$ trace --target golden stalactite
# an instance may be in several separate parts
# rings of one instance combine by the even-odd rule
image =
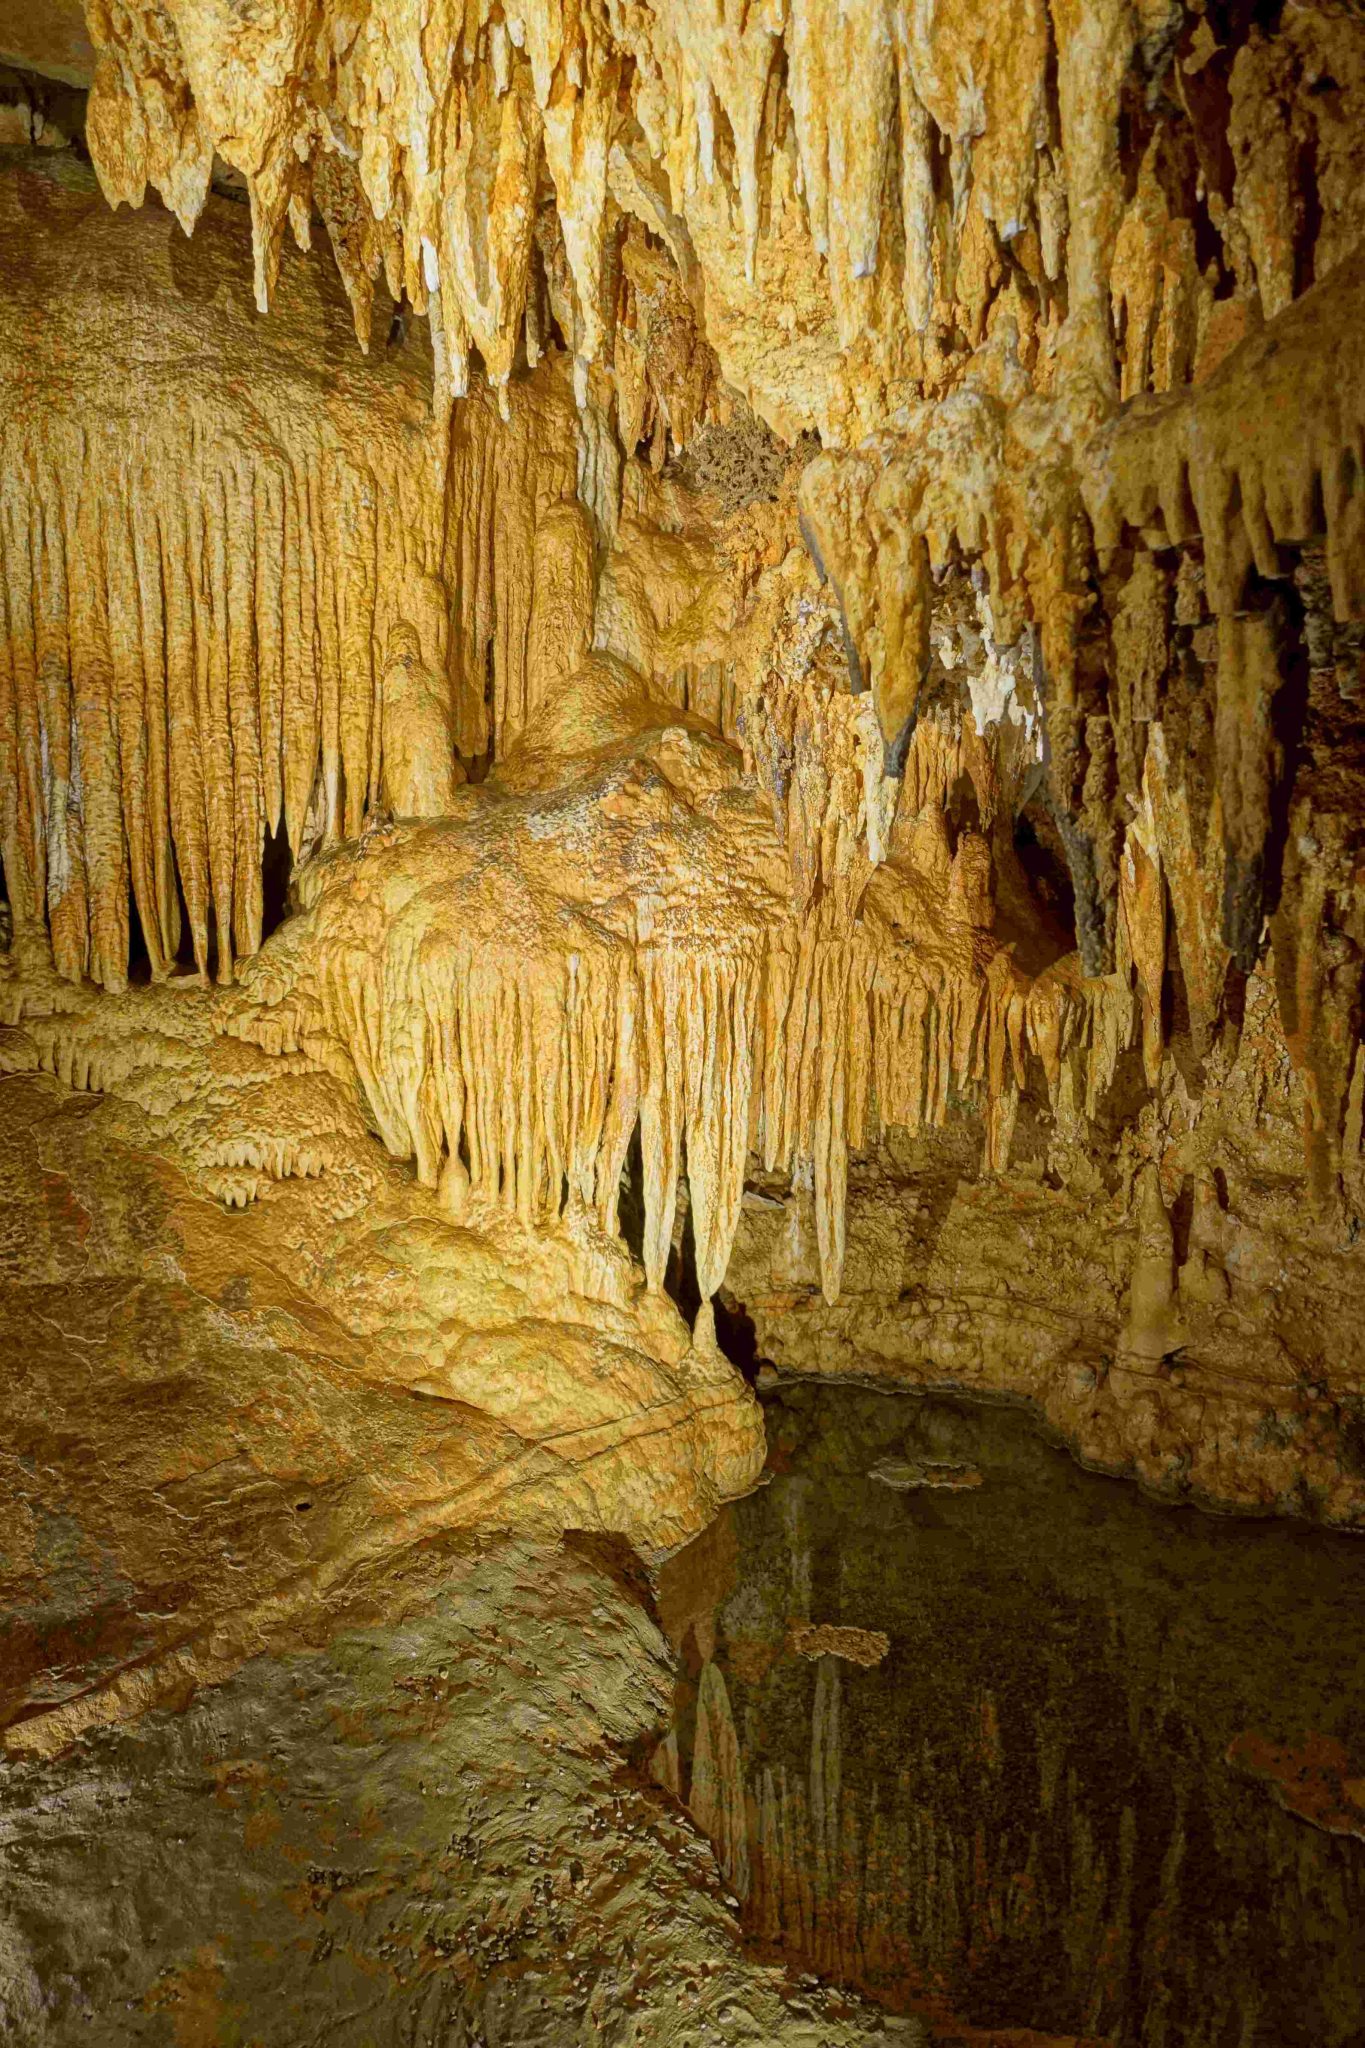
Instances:
[[[1204,383],[1132,405],[1105,427],[1090,452],[1083,478],[1099,549],[1116,546],[1125,526],[1175,545],[1198,536],[1202,540],[1211,607],[1219,616],[1239,612],[1251,573],[1273,580],[1280,574],[1279,546],[1302,545],[1323,532],[1336,617],[1347,621],[1365,608],[1365,536],[1354,470],[1365,402],[1353,357],[1365,298],[1365,256],[1356,254],[1232,353]]]
[[[88,286],[58,276],[58,242],[41,245],[55,353],[36,370],[49,404],[10,408],[2,428],[5,481],[0,537],[5,632],[0,637],[0,748],[4,764],[4,866],[20,935],[50,926],[60,971],[119,989],[129,969],[129,894],[155,978],[172,971],[184,917],[192,963],[224,980],[261,945],[263,840],[283,830],[296,858],[315,840],[354,839],[384,790],[384,673],[395,631],[407,628],[417,648],[392,671],[399,688],[418,677],[455,749],[471,760],[516,737],[534,699],[530,670],[591,639],[591,550],[577,505],[573,399],[552,367],[519,390],[504,425],[483,386],[448,441],[430,421],[417,365],[320,402],[307,353],[325,345],[316,317],[292,296],[274,325],[281,358],[247,404],[212,369],[175,407],[128,411],[122,344],[83,375],[81,407],[69,405],[68,363],[91,330]],[[556,586],[554,523],[565,503],[576,545]],[[3,342],[7,376],[28,377],[21,326],[13,321]],[[454,756],[398,780],[450,787]]]
[[[1128,10],[1116,3],[1073,26],[1063,6],[1016,0],[1003,34],[998,10],[967,2],[923,11],[894,0],[807,0],[707,14],[681,5],[498,0],[470,9],[445,1],[425,18],[376,9],[351,33],[282,3],[240,30],[230,10],[179,0],[163,11],[101,4],[90,23],[99,56],[90,144],[109,198],[136,204],[150,182],[191,226],[202,207],[213,150],[245,178],[251,200],[258,300],[269,300],[286,220],[305,225],[310,194],[327,220],[361,336],[379,256],[419,310],[433,306],[445,394],[463,392],[472,345],[497,389],[511,376],[534,288],[536,192],[542,168],[552,187],[573,295],[571,326],[580,400],[591,368],[619,355],[611,281],[615,221],[632,212],[668,246],[691,294],[696,264],[707,276],[706,329],[727,377],[766,415],[833,432],[873,425],[877,400],[934,371],[953,325],[980,341],[1007,268],[1000,253],[1030,235],[1055,245],[1063,209],[1043,188],[1063,160],[1109,173],[1119,80],[1132,44]],[[784,372],[809,365],[806,392],[764,362],[759,330],[775,296],[800,311],[779,351]],[[1090,250],[1089,210],[1080,211],[1087,318],[1099,304],[1116,219]],[[1055,45],[1060,73],[1055,105],[1047,81]]]

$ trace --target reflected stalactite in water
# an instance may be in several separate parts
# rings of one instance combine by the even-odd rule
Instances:
[[[713,1661],[703,1667],[699,1696],[692,1766],[690,1805],[695,1818],[716,1847],[722,1870],[734,1893],[743,1901],[749,1894],[749,1844],[739,1746],[724,1678]]]
[[[1364,1557],[1349,1543],[1155,1509],[1109,1482],[1083,1476],[1011,1416],[811,1387],[769,1405],[769,1439],[782,1445],[774,1482],[728,1514],[732,1533],[707,1553],[725,1567],[706,1615],[694,1580],[685,1607],[662,1605],[685,1630],[697,1704],[668,1737],[671,1782],[711,1840],[753,1942],[800,1965],[951,2026],[1032,2025],[1054,2036],[1165,2048],[1356,2043],[1365,2019],[1356,1934],[1365,1905],[1365,1858],[1352,1840],[1350,1756],[1360,1757],[1361,1716],[1346,1675],[1358,1658]],[[967,1438],[985,1485],[944,1497],[868,1484],[869,1471],[907,1425]],[[801,1623],[885,1628],[892,1644],[882,1663],[791,1654]],[[1303,1735],[1311,1715],[1341,1734],[1276,1744],[1233,1726],[1257,1719]]]

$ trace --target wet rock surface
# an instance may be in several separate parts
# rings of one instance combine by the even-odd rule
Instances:
[[[68,2043],[373,2048],[432,2042],[482,2048],[770,2043],[839,2048],[870,2038],[915,2042],[921,2037],[833,1991],[804,1987],[747,1957],[709,1846],[633,1760],[664,1714],[670,1675],[666,1645],[647,1612],[642,1583],[600,1539],[571,1538],[561,1545],[485,1537],[441,1540],[389,1563],[365,1587],[378,1618],[293,1654],[259,1658],[181,1713],[154,1712],[49,1762],[10,1764],[0,1774],[0,2031],[12,2048],[65,2048]]]
[[[341,1097],[312,1099],[328,1127],[329,1167],[320,1177],[287,1177],[239,1212],[207,1198],[192,1160],[209,1126],[232,1152],[258,1146],[260,1094],[215,1072],[202,1047],[157,1039],[146,1004],[132,1034],[141,1056],[132,1098],[70,1093],[39,1073],[0,1078],[0,1749],[9,1754],[56,1754],[87,1728],[185,1698],[260,1653],[327,1638],[376,1564],[452,1528],[513,1528],[555,1538],[567,1527],[624,1532],[648,1550],[670,1548],[709,1521],[720,1499],[752,1482],[763,1460],[761,1422],[736,1373],[713,1351],[691,1371],[685,1326],[671,1308],[639,1318],[588,1240],[569,1245],[556,1269],[542,1235],[530,1248],[458,1231],[393,1168]],[[711,1475],[732,1439],[741,1455],[717,1488]]]

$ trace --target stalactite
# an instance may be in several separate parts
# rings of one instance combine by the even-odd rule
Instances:
[[[103,538],[95,502],[87,486],[91,457],[85,446],[78,443],[69,486],[55,493],[66,521],[73,693],[76,701],[76,748],[82,794],[82,844],[90,906],[89,972],[109,990],[124,986],[128,957],[128,866],[116,761],[116,739],[112,721],[113,684],[103,570]]]
[[[213,147],[246,178],[252,207],[257,298],[269,301],[286,216],[305,225],[310,201],[324,216],[363,346],[380,261],[419,309],[435,308],[444,404],[465,391],[468,348],[478,347],[493,385],[504,388],[535,303],[536,188],[542,162],[556,198],[581,401],[593,365],[629,364],[608,290],[613,209],[683,224],[696,248],[724,249],[739,299],[758,290],[767,241],[798,233],[802,274],[828,303],[841,346],[866,345],[869,316],[905,322],[882,346],[886,363],[920,363],[919,341],[937,312],[979,341],[1004,269],[997,253],[1047,221],[1057,242],[1059,207],[1043,197],[1043,171],[1116,172],[1117,86],[1132,45],[1130,10],[1109,6],[1101,24],[1072,19],[1062,1],[1012,0],[1007,19],[980,1],[945,12],[912,8],[902,0],[802,0],[754,15],[732,2],[710,19],[673,0],[586,10],[559,0],[523,0],[499,17],[442,4],[422,23],[371,18],[346,39],[306,41],[296,21],[234,41],[226,19],[190,8],[94,10],[91,30],[100,54],[91,125],[92,153],[110,200],[138,205],[150,180],[191,228],[202,209]],[[1101,307],[1118,203],[1097,234],[1082,220],[1078,246],[1087,320]],[[1049,106],[1048,65],[1054,39],[1059,58],[1061,137]],[[950,162],[950,195],[934,193],[934,156]]]
[[[1357,254],[1236,349],[1203,384],[1129,406],[1100,436],[1085,466],[1084,487],[1100,550],[1116,547],[1124,525],[1144,532],[1159,529],[1172,544],[1202,537],[1210,608],[1218,617],[1240,612],[1251,572],[1273,579],[1281,572],[1279,545],[1304,545],[1325,526],[1328,573],[1337,619],[1344,621],[1365,610],[1365,514],[1355,481],[1365,429],[1365,403],[1352,361],[1365,301],[1365,255]]]
[[[1265,593],[1320,524],[1336,614],[1361,607],[1358,380],[1349,373],[1362,281],[1343,201],[1332,273],[1203,375],[1211,295],[1226,288],[1172,182],[1182,83],[1124,164],[1118,102],[1141,23],[1131,7],[1024,0],[919,13],[887,0],[699,16],[676,3],[586,11],[530,0],[503,14],[438,7],[424,26],[368,19],[322,72],[295,22],[226,51],[223,22],[196,9],[96,11],[101,63],[91,141],[110,196],[136,202],[150,177],[194,220],[204,148],[218,140],[250,185],[258,290],[272,290],[286,218],[304,239],[319,208],[364,342],[378,275],[439,315],[443,391],[431,435],[281,424],[270,408],[231,435],[202,397],[153,436],[68,407],[41,436],[16,414],[4,427],[0,827],[16,923],[27,942],[48,926],[59,969],[118,988],[128,972],[130,895],[154,978],[179,955],[181,896],[197,968],[230,982],[261,945],[261,845],[282,823],[294,855],[381,840],[376,809],[455,805],[456,774],[416,775],[398,730],[407,688],[481,776],[560,716],[559,691],[594,646],[637,662],[660,695],[733,731],[770,799],[790,879],[785,905],[741,934],[642,925],[565,949],[531,913],[406,962],[344,948],[325,1023],[350,1053],[384,1138],[451,1198],[539,1213],[575,1199],[613,1216],[621,1161],[638,1118],[647,1166],[646,1270],[661,1284],[684,1168],[703,1294],[721,1282],[750,1143],[811,1191],[822,1288],[839,1291],[848,1158],[886,1123],[938,1126],[966,1095],[985,1109],[987,1166],[1003,1171],[1031,1054],[1065,1123],[1096,1113],[1140,1022],[1146,1080],[1157,1087],[1174,966],[1198,1055],[1213,1045],[1229,965],[1254,966],[1275,889],[1264,863],[1288,796],[1277,720],[1295,614]],[[838,421],[801,481],[799,509],[826,591],[793,545],[793,475],[739,494],[723,531],[676,457],[737,404],[720,380],[755,295],[791,283],[790,345],[811,350],[798,423]],[[1331,1164],[1353,1045],[1347,865],[1320,903],[1292,850],[1279,905],[1282,997]],[[1030,978],[993,931],[1008,915],[1011,810],[1038,766],[1072,876],[1079,955]],[[1167,726],[1176,666],[1218,641],[1212,776]],[[1160,544],[1201,553],[1211,630],[1174,609]],[[951,586],[972,589],[980,640],[961,693],[941,625]],[[1307,933],[1348,944],[1319,1048]],[[1268,215],[1253,236],[1266,306],[1293,293]],[[830,335],[865,386],[866,417],[831,394]],[[512,374],[545,351],[552,316],[575,358]],[[1242,122],[1235,174],[1254,213],[1257,176]],[[1225,199],[1205,209],[1234,271]],[[522,1105],[512,1077],[525,1059],[539,1079]],[[819,291],[797,290],[808,243]]]
[[[841,1288],[848,1161],[876,1127],[942,1125],[958,1095],[979,1093],[987,1116],[987,1165],[1003,1171],[1028,1051],[1038,1053],[1054,1096],[1076,1069],[1075,1114],[1096,1115],[1139,1014],[1126,976],[1085,982],[1072,965],[1032,983],[964,912],[954,950],[905,941],[885,926],[837,927],[826,916],[786,922],[779,900],[717,899],[707,941],[672,939],[651,913],[610,943],[604,927],[559,926],[552,903],[533,911],[508,846],[510,908],[495,914],[477,897],[476,921],[496,915],[516,938],[459,928],[466,855],[457,841],[401,835],[351,854],[318,876],[315,908],[293,926],[291,968],[283,985],[270,953],[245,973],[241,1004],[226,1011],[222,1026],[278,1054],[345,1048],[388,1150],[416,1160],[418,1176],[462,1219],[507,1210],[532,1223],[578,1207],[615,1229],[620,1175],[638,1118],[643,1168],[645,1274],[661,1288],[675,1235],[677,1184],[686,1173],[698,1285],[707,1299],[721,1286],[734,1240],[751,1149],[769,1170],[810,1177],[822,1289],[832,1302]],[[412,861],[435,874],[454,862],[440,895],[406,879]],[[378,922],[391,890],[404,907],[391,926]]]
[[[570,636],[554,653],[562,676],[583,636],[588,566],[572,508],[576,501],[576,447],[571,403],[560,381],[544,375],[534,386],[520,385],[510,401],[508,422],[503,424],[483,398],[459,407],[453,426],[443,573],[452,613],[457,747],[466,757],[505,752],[525,729],[534,691],[545,688],[553,638],[566,625]],[[551,585],[563,580],[562,596],[551,599]],[[541,615],[532,618],[538,590]],[[543,508],[545,533],[538,533]]]
[[[1194,226],[1188,219],[1171,215],[1158,175],[1158,158],[1163,136],[1157,132],[1144,155],[1136,192],[1125,212],[1116,239],[1109,286],[1116,323],[1124,336],[1120,390],[1123,400],[1146,391],[1169,391],[1185,384],[1194,365],[1198,335],[1201,298]]]
[[[36,507],[40,535],[39,670],[42,692],[42,716],[48,756],[46,784],[48,913],[54,961],[60,974],[75,981],[85,973],[89,951],[89,924],[84,853],[80,829],[81,800],[72,692],[66,561],[60,514],[51,504]]]
[[[60,971],[118,989],[127,977],[129,887],[154,978],[164,977],[177,959],[182,892],[196,967],[227,980],[262,941],[261,858],[265,834],[284,826],[295,855],[305,850],[315,788],[327,838],[356,837],[380,790],[382,653],[392,624],[405,623],[434,643],[452,599],[464,630],[425,656],[443,661],[457,744],[470,754],[508,746],[524,725],[534,688],[548,690],[565,656],[590,637],[591,545],[575,522],[572,405],[550,370],[515,399],[511,434],[484,399],[469,402],[447,462],[436,455],[413,497],[414,521],[390,519],[387,507],[408,492],[363,450],[319,447],[315,422],[301,421],[291,442],[248,453],[220,443],[207,415],[158,426],[156,442],[118,423],[8,417],[0,450],[6,473],[0,543],[5,608],[0,696],[5,866],[21,931],[50,930]],[[574,537],[556,609],[555,532]],[[429,576],[444,565],[446,588],[433,600]]]
[[[1123,172],[1119,156],[1118,116],[1120,95],[1138,31],[1137,13],[1128,0],[1051,0],[1050,9],[1056,45],[1058,111],[1068,190],[1076,195],[1070,208],[1067,246],[1068,328],[1079,372],[1106,385],[1113,377],[1108,315],[1111,272],[1123,205]]]

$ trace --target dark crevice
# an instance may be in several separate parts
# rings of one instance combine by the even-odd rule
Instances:
[[[622,1174],[618,1199],[618,1217],[620,1234],[633,1260],[642,1264],[644,1255],[645,1222],[644,1177],[640,1130],[638,1121],[632,1133]]]
[[[1059,928],[1066,941],[1065,950],[1074,950],[1076,938],[1075,901],[1074,886],[1062,843],[1051,815],[1045,804],[1037,802],[1027,806],[1014,822],[1014,847],[1032,892],[1051,921]]]
[[[955,852],[960,836],[965,832],[980,833],[982,829],[979,802],[975,786],[970,776],[964,772],[959,774],[949,795],[947,809],[947,819],[951,844]]]
[[[675,1227],[674,1239],[666,1266],[664,1288],[690,1327],[694,1324],[702,1299],[696,1268],[695,1244],[691,1209],[686,1180],[680,1175],[678,1185],[678,1214],[681,1219],[681,1228]]]
[[[760,1368],[766,1361],[760,1357],[755,1323],[744,1304],[722,1287],[713,1302],[717,1341],[721,1352],[739,1370],[750,1385],[755,1382]]]
[[[496,687],[493,645],[491,641],[484,647],[484,700],[486,745],[480,752],[462,759],[469,784],[479,784],[485,780],[493,765],[494,751]]]
[[[284,819],[282,817],[275,832],[267,831],[263,847],[261,871],[262,905],[262,939],[268,939],[284,921],[290,910],[289,896],[293,862]]]
[[[129,936],[127,974],[129,985],[149,985],[152,977],[151,959],[136,901],[134,889],[130,880],[128,891],[128,932]]]
[[[1299,214],[1294,241],[1295,273],[1294,294],[1299,297],[1316,282],[1315,253],[1324,218],[1318,183],[1318,130],[1311,125],[1301,147],[1296,168],[1295,186],[1299,202]]]

